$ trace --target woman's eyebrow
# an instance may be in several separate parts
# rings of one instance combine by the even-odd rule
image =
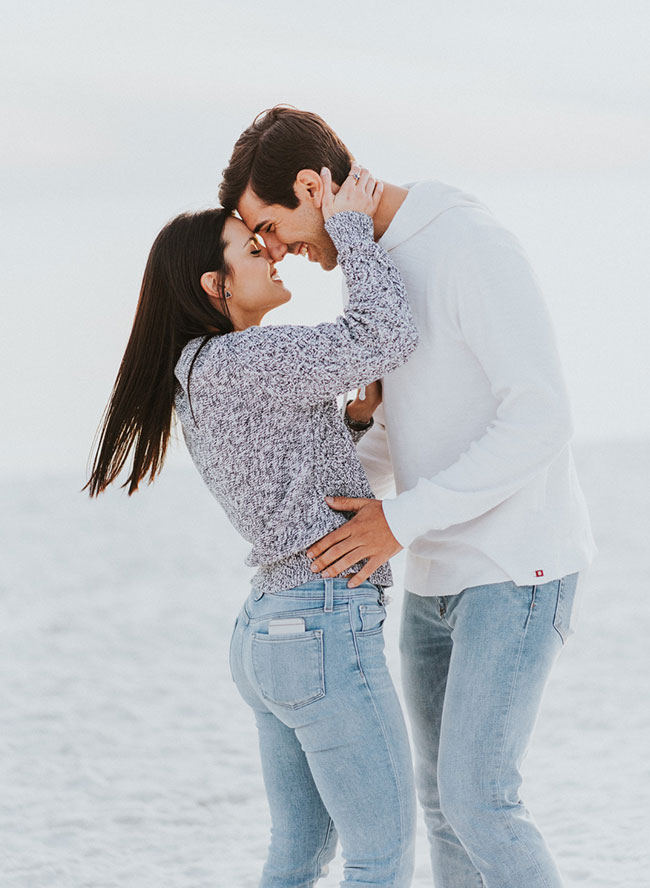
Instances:
[[[254,235],[250,236],[252,237],[249,237],[243,246],[243,249],[246,249],[251,242],[257,246],[261,246]]]

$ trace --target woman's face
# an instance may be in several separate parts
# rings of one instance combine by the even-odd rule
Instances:
[[[227,292],[231,294],[227,304],[235,327],[240,330],[255,324],[259,324],[266,312],[290,300],[292,294],[284,285],[266,248],[246,226],[241,220],[232,217],[225,222],[224,237],[227,245],[224,252],[225,260],[230,271],[225,283]]]

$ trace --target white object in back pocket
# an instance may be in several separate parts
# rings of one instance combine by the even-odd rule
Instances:
[[[270,621],[268,625],[268,635],[281,635],[305,633],[305,620],[302,618],[288,618],[282,619],[278,618]]]

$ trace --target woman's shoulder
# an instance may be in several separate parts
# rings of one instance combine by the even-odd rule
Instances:
[[[182,386],[186,386],[188,376],[191,369],[193,383],[207,376],[213,384],[223,374],[224,379],[230,378],[237,366],[244,365],[248,357],[260,348],[261,344],[269,338],[268,332],[271,328],[250,327],[244,330],[225,334],[195,337],[186,343],[175,366],[175,375]]]
[[[176,365],[176,370],[188,370],[190,365],[196,357],[194,368],[207,363],[219,356],[221,361],[232,352],[233,338],[240,334],[234,333],[218,334],[208,336],[199,336],[189,340],[183,348]]]
[[[188,341],[183,348],[175,366],[174,375],[183,388],[187,386],[187,381],[191,368],[192,374],[192,381],[199,378],[211,366],[218,367],[221,362],[215,360],[217,351],[222,347],[220,340],[224,338],[220,336],[209,337],[199,336]]]
[[[176,369],[188,368],[195,356],[200,351],[193,369],[200,365],[206,367],[215,362],[220,366],[228,366],[232,369],[239,364],[247,365],[256,356],[262,360],[265,352],[273,352],[287,346],[296,339],[296,328],[289,325],[276,325],[260,326],[254,325],[243,330],[225,334],[212,336],[206,342],[205,337],[198,337],[189,341],[183,349]]]

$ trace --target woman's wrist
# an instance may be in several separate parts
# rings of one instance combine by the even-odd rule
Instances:
[[[339,253],[344,248],[364,243],[372,243],[374,238],[374,229],[372,219],[368,214],[349,210],[340,210],[329,217],[325,223],[325,228]]]

